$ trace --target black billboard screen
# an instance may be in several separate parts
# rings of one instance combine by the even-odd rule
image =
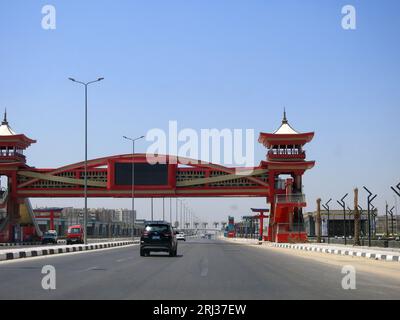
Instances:
[[[135,185],[141,186],[152,185],[168,185],[168,164],[154,164],[154,165],[146,163],[134,163],[134,179]],[[115,185],[123,186],[128,185],[132,185],[132,163],[115,163]]]

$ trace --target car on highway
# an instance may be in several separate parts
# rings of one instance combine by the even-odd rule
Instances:
[[[150,252],[168,252],[170,257],[177,256],[177,242],[176,231],[173,230],[171,224],[163,222],[162,223],[152,222],[146,225],[142,233],[140,243],[140,255],[145,256],[150,255]]]
[[[58,238],[57,231],[53,230],[49,230],[45,232],[44,231],[43,237],[42,235],[41,242],[42,244],[46,244],[50,243],[57,244]]]
[[[84,231],[82,226],[80,225],[74,225],[69,227],[68,228],[67,235],[66,239],[67,245],[75,243],[80,244],[78,243],[83,244],[84,242]]]
[[[186,241],[185,237],[185,233],[181,231],[180,233],[179,231],[176,235],[176,237],[178,241],[181,240]]]

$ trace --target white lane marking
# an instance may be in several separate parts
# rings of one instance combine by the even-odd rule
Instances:
[[[134,259],[132,258],[134,257],[129,257],[127,258],[122,258],[115,261],[118,262],[124,262],[130,260]]]
[[[93,266],[95,267],[91,267],[80,271],[82,271],[84,272],[94,270],[100,268],[97,266]]]

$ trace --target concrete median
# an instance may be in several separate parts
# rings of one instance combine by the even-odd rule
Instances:
[[[77,252],[117,247],[139,244],[139,240],[130,240],[128,241],[124,241],[106,242],[93,244],[81,245],[64,245],[60,246],[58,245],[42,247],[34,247],[24,248],[5,250],[0,253],[0,261],[11,260],[33,257],[50,255]]]

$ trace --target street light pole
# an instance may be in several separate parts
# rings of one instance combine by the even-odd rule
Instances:
[[[368,246],[371,247],[371,216],[370,209],[372,201],[377,197],[377,195],[376,193],[373,197],[371,192],[364,186],[363,185],[364,190],[366,190],[368,194],[367,201],[367,205],[368,205],[367,209],[368,215]]]
[[[168,207],[170,207],[169,211],[170,215],[170,219],[171,227],[173,225],[172,220],[172,198],[170,198],[170,206]]]
[[[175,215],[175,226],[176,228],[178,227],[177,223],[178,225],[178,201],[179,201],[176,197],[176,206],[175,210],[176,208]]]
[[[78,81],[73,78],[67,78],[72,81],[79,84],[84,85],[85,89],[85,150],[84,171],[84,207],[85,205],[84,214],[84,244],[87,244],[87,139],[87,122],[88,124],[87,117],[87,113],[88,115],[87,109],[88,109],[87,105],[88,99],[87,100],[88,85],[89,85],[96,82],[102,81],[104,78],[101,77],[96,80],[88,82],[84,82]]]
[[[135,183],[134,179],[135,177],[134,166],[135,160],[134,162],[135,148],[135,141],[136,141],[145,137],[141,136],[136,138],[132,138],[125,136],[123,136],[123,138],[132,142],[132,164],[131,168],[132,172],[131,179],[131,197],[132,205],[131,203],[132,209],[132,239],[134,240],[135,233],[134,235],[136,217],[135,210],[135,202],[134,189]]]
[[[392,235],[394,238],[394,216],[393,209],[395,208],[394,206],[389,210],[389,214],[391,215],[391,223]]]
[[[388,204],[386,201],[385,206],[385,220],[386,238],[389,238],[389,232],[388,217]]]
[[[399,190],[396,190],[392,185],[391,188],[400,198],[400,184],[399,182],[396,186],[396,188]]]
[[[327,229],[328,245],[330,242],[330,234],[329,230],[330,226],[330,210],[329,203],[330,203],[332,199],[330,198],[326,203],[322,205],[327,212]]]
[[[165,204],[164,197],[162,198],[163,210],[163,222],[165,222]]]
[[[183,204],[183,200],[180,200],[181,207],[180,205],[181,208],[180,213],[180,222],[179,227],[182,228],[183,228],[182,225],[182,214]]]
[[[151,198],[151,221],[154,221],[153,204],[153,198]]]
[[[336,202],[343,208],[344,222],[344,243],[346,246],[347,242],[346,235],[347,235],[346,228],[346,206],[344,200],[348,195],[348,193],[346,193],[341,199],[341,200]]]

